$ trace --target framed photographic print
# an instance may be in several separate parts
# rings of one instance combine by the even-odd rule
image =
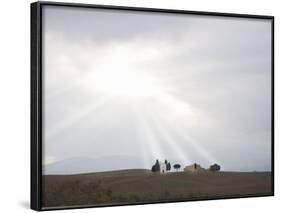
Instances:
[[[114,6],[45,2],[36,2],[31,4],[31,209],[42,210],[142,204],[247,197],[270,196],[274,195],[274,16],[235,14]]]

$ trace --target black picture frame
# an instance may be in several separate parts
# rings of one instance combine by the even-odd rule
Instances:
[[[274,196],[274,16],[227,13],[179,10],[135,7],[116,6],[106,5],[99,5],[75,3],[49,2],[38,2],[31,3],[31,183],[30,181],[31,189],[31,209],[39,211],[46,210],[69,209],[110,206],[133,205],[137,205],[159,203],[194,201],[211,200],[237,198],[255,197]],[[166,201],[131,203],[116,204],[110,205],[87,205],[77,206],[51,207],[52,208],[42,206],[42,111],[43,107],[42,98],[42,29],[42,8],[47,5],[62,7],[95,8],[124,11],[129,11],[156,12],[166,14],[170,13],[175,14],[201,15],[220,17],[232,17],[239,18],[262,19],[271,20],[271,128],[271,169],[272,173],[271,178],[271,188],[272,194],[268,195],[233,196],[227,197],[206,198],[194,199],[172,200]]]

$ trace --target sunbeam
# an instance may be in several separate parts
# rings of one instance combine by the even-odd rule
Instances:
[[[178,144],[175,137],[174,139],[166,125],[166,122],[159,122],[158,114],[147,110],[144,107],[144,115],[146,112],[148,116],[149,114],[149,124],[150,122],[152,128],[155,132],[155,134],[158,133],[157,135],[159,136],[159,140],[161,140],[161,143],[167,143],[170,148],[171,148],[172,152],[172,153],[167,154],[166,158],[169,156],[175,156],[174,153],[179,158],[178,160],[185,164],[188,164],[192,162],[188,157],[188,153],[184,151],[181,148]]]
[[[168,135],[167,131],[171,132],[170,134],[180,138],[187,142],[189,146],[193,148],[193,150],[197,152],[203,157],[206,162],[210,163],[219,162],[216,158],[211,155],[202,145],[188,134],[188,128],[187,128],[182,125],[180,125],[173,120],[168,116],[163,116],[163,114],[160,114],[158,110],[152,107],[149,109],[152,111],[151,116],[155,117],[154,122],[156,122],[158,127],[160,127],[164,125],[166,125],[165,129],[163,129],[162,133]],[[169,97],[169,101],[167,102],[167,100],[162,100],[161,102],[165,103],[170,103],[166,105],[166,107],[171,110],[171,114],[175,108],[175,106],[180,104],[184,105],[182,106],[176,107],[177,108],[181,109],[182,116],[185,115],[192,115],[192,111],[190,111],[190,107],[188,107],[184,110],[186,108],[182,107],[185,106],[189,106],[174,97],[166,96]],[[176,102],[171,102],[171,100],[176,100]],[[172,107],[170,107],[170,104],[172,104]],[[179,113],[179,111],[178,111],[174,113]],[[194,118],[193,121],[191,122],[194,122]],[[189,116],[186,117],[189,118]]]
[[[101,108],[113,97],[110,96],[106,96],[101,100],[98,101],[100,102],[96,102],[85,107],[79,110],[80,111],[74,114],[66,120],[64,120],[57,124],[47,131],[45,133],[44,139],[47,141],[51,139],[58,134],[66,130],[80,120],[84,118],[84,117]]]
[[[142,134],[142,138],[144,138],[144,141],[140,141],[139,143],[143,143],[146,144],[142,147],[147,147],[143,149],[149,152],[151,156],[149,156],[155,158],[153,159],[158,159],[160,160],[165,158],[165,156],[160,145],[159,144],[159,139],[155,134],[150,126],[150,124],[147,120],[144,114],[139,112],[139,110],[135,108],[136,110],[135,114],[136,112],[137,125],[138,131]],[[153,162],[150,162],[150,166],[151,164]]]

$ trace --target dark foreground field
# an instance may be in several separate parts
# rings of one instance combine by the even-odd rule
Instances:
[[[43,176],[43,207],[51,207],[94,204],[92,205],[124,203],[133,202],[150,202],[170,200],[177,200],[203,198],[229,197],[238,196],[265,195],[271,195],[271,172],[253,172],[249,173],[235,172],[212,172],[190,173],[182,172],[163,174],[159,174],[153,173],[147,170],[123,170],[121,171],[103,172],[97,173],[74,175],[49,175]]]

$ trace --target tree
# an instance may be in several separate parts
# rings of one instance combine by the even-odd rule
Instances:
[[[156,162],[152,167],[151,171],[154,172],[159,172],[160,170],[160,165],[158,160],[156,160]]]
[[[156,167],[156,171],[160,171],[160,164],[158,160],[156,160],[156,164],[155,165]]]
[[[215,163],[216,164],[211,165],[209,169],[210,171],[214,171],[215,172],[216,171],[220,171],[220,167],[221,169],[220,165],[219,165]]]
[[[179,168],[180,170],[181,165],[179,164],[174,164],[174,166],[173,166],[176,171],[178,171]]]
[[[166,170],[169,171],[171,170],[171,165],[169,161],[166,166]]]

